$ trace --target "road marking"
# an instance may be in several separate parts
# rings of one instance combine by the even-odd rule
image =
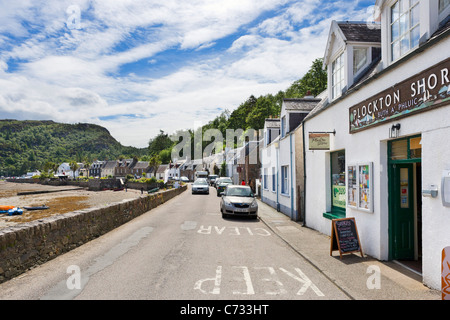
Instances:
[[[195,230],[197,226],[197,222],[195,221],[186,221],[181,225],[181,229],[185,231],[191,230]]]
[[[207,226],[201,225],[197,231],[197,233],[207,235],[217,234],[218,235],[241,236],[245,235],[256,236],[271,236],[271,233],[267,229],[258,227],[259,228],[241,227],[228,227],[224,226],[220,227],[216,226]]]
[[[281,281],[274,267],[256,267],[250,268],[246,266],[231,266],[226,277],[232,280],[224,281],[228,285],[235,282],[239,283],[244,282],[245,286],[243,291],[242,284],[240,289],[230,289],[233,295],[256,295],[254,282],[274,283],[275,287],[263,292],[263,294],[272,296],[277,295],[289,295],[289,292]],[[284,268],[279,268],[282,274],[287,275],[285,282],[292,288],[293,279],[301,284],[301,289],[291,292],[298,296],[303,296],[310,288],[316,296],[321,297],[325,296],[321,290],[306,276],[300,268],[295,268],[293,273]],[[223,276],[223,266],[217,266],[214,277],[202,279],[197,281],[194,286],[194,290],[197,290],[206,295],[212,294],[217,295],[221,294],[221,287]],[[268,270],[268,276],[261,271]]]

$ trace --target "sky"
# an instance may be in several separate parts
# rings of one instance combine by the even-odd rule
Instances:
[[[209,122],[226,110],[232,111],[252,95],[256,97],[285,90],[308,71],[315,59],[323,57],[330,27],[332,21],[371,21],[375,0],[194,0],[190,1],[172,0],[157,1],[149,0],[0,0],[0,119],[35,120],[52,120],[65,123],[94,123],[105,127],[123,145],[142,148],[162,130],[170,134],[180,130],[192,129]]]

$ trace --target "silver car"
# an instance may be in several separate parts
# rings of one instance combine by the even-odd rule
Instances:
[[[192,186],[192,194],[201,193],[209,194],[209,185],[206,179],[207,178],[199,178],[197,179],[196,179]]]
[[[220,208],[223,218],[230,216],[248,216],[257,219],[258,206],[257,202],[251,189],[249,186],[235,185],[228,185],[221,199]]]

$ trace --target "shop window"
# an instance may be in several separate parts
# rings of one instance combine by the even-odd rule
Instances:
[[[346,176],[345,172],[346,168],[345,161],[345,151],[339,151],[331,153],[331,205],[331,215],[339,217],[345,217],[346,199]]]
[[[419,0],[398,0],[391,8],[391,19],[390,23],[391,39],[391,56],[392,62],[403,56],[412,49],[418,46],[420,35],[420,5]]]

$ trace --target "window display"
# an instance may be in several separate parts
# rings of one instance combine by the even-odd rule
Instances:
[[[348,185],[348,194],[347,192],[348,206],[356,209],[369,212],[373,212],[373,197],[372,193],[373,188],[372,183],[372,163],[365,163],[361,164],[355,165],[350,165],[347,167]]]

